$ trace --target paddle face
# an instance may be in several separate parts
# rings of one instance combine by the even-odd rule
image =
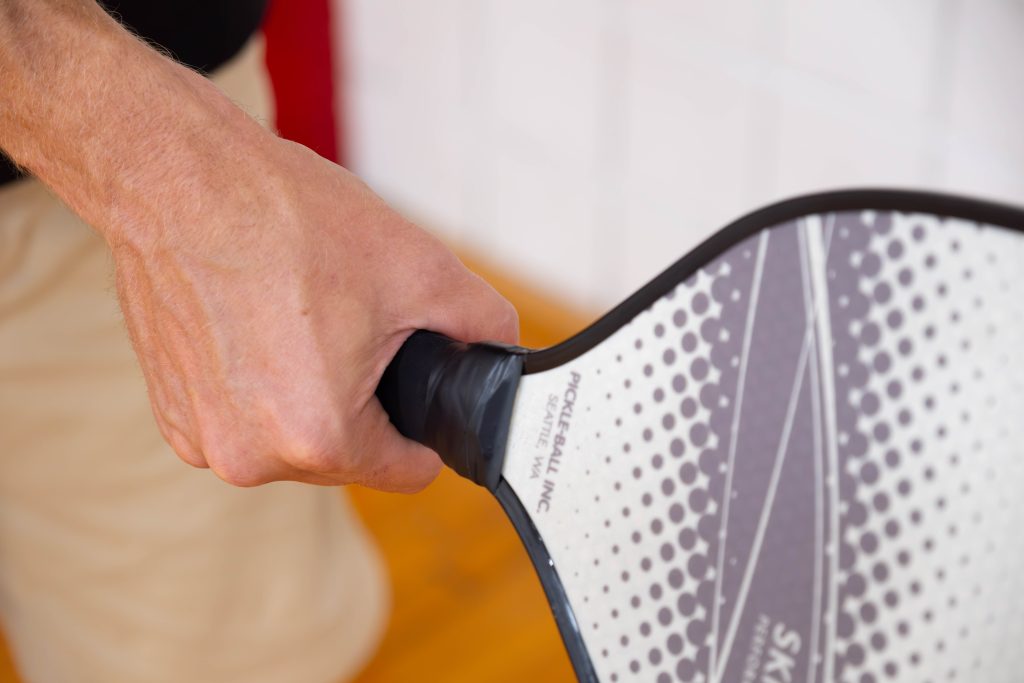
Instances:
[[[605,681],[774,681],[1019,680],[1024,634],[1024,432],[1024,232],[926,213],[843,209],[767,224],[680,276],[608,337],[557,366],[522,377],[516,394],[502,475],[528,515],[551,561],[532,548],[542,578],[561,585],[576,626],[561,624],[579,673]]]

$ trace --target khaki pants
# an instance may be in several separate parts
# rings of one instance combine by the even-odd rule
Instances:
[[[25,180],[0,188],[0,615],[19,667],[26,680],[44,682],[333,682],[353,674],[371,653],[385,624],[387,596],[379,559],[361,524],[338,490],[284,483],[239,490],[180,462],[163,442],[153,422],[143,381],[125,334],[114,296],[110,258],[104,243],[37,182]],[[264,121],[271,116],[258,38],[213,78],[234,100]]]

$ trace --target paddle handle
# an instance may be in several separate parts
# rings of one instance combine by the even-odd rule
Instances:
[[[435,450],[446,464],[459,474],[492,491],[496,489],[500,478],[516,390],[523,371],[523,349],[493,344],[465,344],[432,332],[418,331],[408,338],[384,372],[376,394],[395,427],[404,435]]]

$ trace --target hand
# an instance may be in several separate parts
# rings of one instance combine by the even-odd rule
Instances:
[[[395,431],[373,394],[384,369],[405,338],[417,328],[431,329],[464,341],[517,341],[517,318],[511,306],[465,268],[441,244],[391,210],[354,176],[298,145],[282,141],[247,117],[204,78],[170,61],[134,38],[90,0],[0,0],[0,9],[17,19],[0,23],[0,145],[105,237],[114,254],[121,306],[148,385],[157,423],[172,447],[189,464],[210,468],[229,483],[248,486],[285,478],[321,484],[360,483],[382,489],[409,491],[425,486],[441,468],[438,456]]]
[[[259,132],[241,157],[223,159],[208,181],[183,188],[189,200],[160,198],[118,212],[149,227],[113,244],[119,293],[126,321],[147,382],[156,420],[163,434],[182,459],[196,467],[210,467],[220,478],[242,487],[286,479],[322,484],[358,483],[384,490],[414,491],[432,481],[442,465],[434,452],[399,435],[373,395],[382,372],[407,336],[417,329],[431,329],[461,340],[517,342],[518,324],[514,309],[432,237],[391,210],[358,179],[302,147]]]

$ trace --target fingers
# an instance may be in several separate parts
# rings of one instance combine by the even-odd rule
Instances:
[[[414,493],[424,488],[436,478],[443,466],[437,454],[423,446],[400,435],[389,421],[376,399],[367,408],[367,416],[353,423],[354,431],[346,442],[338,445],[329,453],[317,457],[318,462],[315,466],[307,462],[276,473],[274,479],[296,481],[309,484],[333,486],[358,484],[381,491],[400,493]],[[294,454],[282,453],[278,460],[282,462],[302,463],[304,458],[296,458]]]
[[[433,451],[401,436],[393,426],[377,400],[372,397],[360,412],[347,422],[343,432],[314,445],[318,439],[284,440],[278,431],[270,441],[244,438],[260,432],[256,424],[239,425],[239,430],[208,421],[204,424],[202,446],[193,444],[173,418],[154,405],[154,417],[161,434],[181,460],[194,467],[210,469],[217,477],[234,486],[251,487],[274,481],[287,480],[319,485],[337,486],[357,483],[383,491],[410,493],[422,489],[436,477],[443,465]]]
[[[410,493],[421,490],[435,479],[443,466],[438,455],[428,448],[404,437],[395,429],[378,401],[374,398],[366,406],[363,417],[357,423],[359,430],[353,441],[359,451],[358,475],[351,482],[384,491]]]
[[[323,432],[324,439],[315,438],[292,440],[278,439],[271,443],[251,443],[242,448],[225,433],[220,439],[210,439],[210,448],[200,456],[218,477],[232,485],[246,487],[284,480],[320,485],[336,486],[356,483],[383,491],[407,493],[419,491],[430,483],[439,473],[443,463],[433,451],[401,436],[393,426],[377,400],[373,398],[358,415],[344,422],[345,428],[332,436]]]
[[[209,466],[201,452],[193,446],[184,435],[181,430],[174,426],[172,422],[162,416],[158,411],[154,410],[154,417],[159,430],[164,438],[182,461],[194,467],[205,469]]]
[[[409,297],[405,306],[423,306],[418,316],[412,315],[413,329],[429,329],[466,342],[491,341],[517,345],[519,338],[519,320],[515,308],[485,281],[467,268],[447,250],[439,268],[424,279],[419,296]],[[358,483],[385,491],[412,492],[421,489],[436,477],[442,466],[440,459],[433,451],[400,435],[389,421],[378,401],[373,398],[362,421],[367,427],[364,438],[365,452],[371,459]]]

